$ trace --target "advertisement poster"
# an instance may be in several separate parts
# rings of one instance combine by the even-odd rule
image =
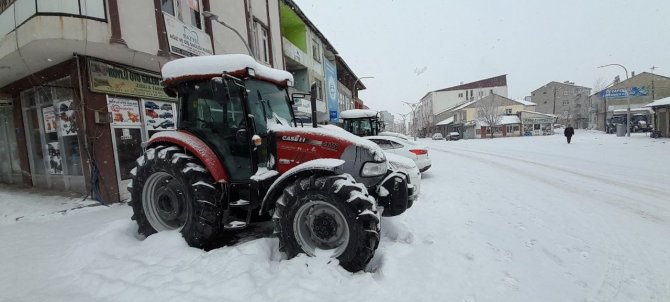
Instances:
[[[59,142],[52,142],[47,144],[48,155],[49,161],[50,174],[55,175],[63,174],[62,165],[61,155],[59,146]]]
[[[126,99],[118,98],[108,97],[108,111],[112,113],[113,121],[112,125],[127,126],[141,126],[140,117],[140,111],[138,101],[130,99]]]
[[[58,118],[60,129],[60,136],[72,136],[77,134],[78,128],[78,123],[76,117],[75,111],[71,109],[72,103],[71,99],[66,101],[58,102]]]
[[[42,113],[43,117],[44,127],[46,133],[53,133],[57,131],[56,127],[56,120],[55,116],[54,107],[52,106],[48,106],[50,107],[46,107],[42,108]]]
[[[145,127],[149,131],[176,130],[176,103],[150,100],[144,100]]]
[[[171,52],[175,54],[187,57],[206,55],[213,55],[213,49],[210,37],[207,33],[193,26],[182,23],[181,21],[168,13],[163,13],[164,17],[167,37]]]
[[[165,94],[163,88],[160,84],[160,76],[151,74],[130,68],[126,68],[94,60],[89,60],[90,85],[90,89],[95,92],[105,93],[109,94],[126,95],[156,99],[173,99]]]
[[[338,99],[337,70],[335,66],[327,60],[324,60],[325,70],[325,79],[326,85],[325,89],[326,95],[326,101],[329,109],[330,122],[337,122],[339,119],[339,104]]]

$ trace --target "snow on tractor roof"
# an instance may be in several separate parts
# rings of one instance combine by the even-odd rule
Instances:
[[[271,68],[261,64],[248,55],[238,54],[229,54],[227,55],[218,55],[191,57],[174,60],[165,64],[162,69],[162,75],[165,84],[170,85],[185,81],[204,79],[220,76],[225,73],[240,77],[248,75],[248,68],[253,69],[255,73],[254,77],[286,86],[289,82],[293,82],[293,78],[292,74],[286,71]]]
[[[340,117],[343,119],[347,119],[366,118],[373,117],[377,116],[377,111],[365,109],[351,109],[353,110],[348,110],[340,112]]]

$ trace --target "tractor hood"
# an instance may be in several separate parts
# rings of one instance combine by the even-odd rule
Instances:
[[[332,129],[333,126],[316,128],[298,127],[291,127],[279,125],[273,125],[269,130],[276,141],[277,171],[281,174],[298,165],[314,159],[331,158],[344,160],[343,170],[351,175],[358,181],[368,186],[376,184],[381,176],[365,176],[362,172],[363,166],[367,163],[381,163],[386,167],[386,158],[381,148],[372,142],[354,135],[343,130]]]

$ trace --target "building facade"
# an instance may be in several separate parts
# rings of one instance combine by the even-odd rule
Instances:
[[[575,128],[586,129],[589,124],[590,100],[591,88],[576,85],[572,82],[567,81],[561,82],[552,81],[537,89],[531,93],[531,101],[536,104],[536,111],[539,112],[558,116],[558,123],[566,125],[570,124]]]
[[[426,135],[436,131],[436,124],[444,119],[435,117],[440,115],[458,105],[494,94],[507,97],[508,93],[506,75],[501,75],[495,77],[489,78],[429,92],[421,98],[415,119],[418,128],[421,135]]]
[[[141,143],[157,131],[174,131],[178,112],[175,100],[164,94],[160,82],[160,67],[167,62],[180,57],[234,53],[249,53],[262,63],[281,70],[284,65],[281,44],[279,5],[278,0],[258,0],[226,2],[203,0],[161,0],[147,1],[101,0],[46,1],[16,0],[2,3],[0,14],[0,114],[8,119],[0,127],[0,145],[6,145],[8,166],[0,165],[3,176],[8,170],[9,179],[0,181],[88,194],[103,202],[117,202],[127,197],[126,185],[129,181],[135,160],[142,152]],[[203,11],[209,11],[240,33],[241,38],[227,28],[204,17]]]
[[[592,107],[593,107],[592,114],[596,129],[605,131],[607,127],[607,119],[611,118],[616,110],[626,110],[628,107],[628,99],[630,99],[630,109],[646,108],[645,106],[653,101],[668,97],[670,97],[670,78],[665,76],[646,72],[641,73],[633,76],[629,79],[616,83],[605,89],[594,93],[591,97]]]

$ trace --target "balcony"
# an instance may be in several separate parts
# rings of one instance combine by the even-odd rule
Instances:
[[[10,4],[0,8],[0,37],[3,37],[22,25],[32,18],[39,15],[56,15],[85,18],[106,22],[106,5],[105,0],[62,0],[58,1],[50,0],[21,0],[11,1],[6,1]]]
[[[308,54],[304,52],[290,41],[284,37],[282,37],[283,43],[283,53],[286,60],[286,66],[287,70],[304,69],[311,65],[307,62],[311,62],[311,58]]]

